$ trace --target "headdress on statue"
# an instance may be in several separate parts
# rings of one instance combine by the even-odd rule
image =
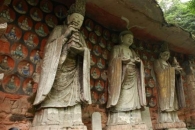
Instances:
[[[126,26],[127,30],[122,31],[119,35],[119,37],[120,39],[122,35],[123,36],[127,34],[129,34],[133,35],[133,34],[129,29],[130,29],[129,24],[129,20],[125,17],[122,16],[121,19],[122,19],[128,24]]]
[[[74,13],[78,13],[84,16],[85,14],[85,10],[86,0],[76,0],[76,2],[70,6],[69,10],[68,11],[68,15],[70,15]]]
[[[164,42],[164,44],[163,42],[160,49],[160,53],[161,52],[169,51],[168,43]]]
[[[131,31],[127,30],[123,31],[119,34],[119,37],[124,36],[124,35],[129,34],[133,35],[133,33]]]

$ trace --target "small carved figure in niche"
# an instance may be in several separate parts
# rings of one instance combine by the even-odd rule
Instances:
[[[32,18],[37,21],[40,21],[41,19],[38,13],[38,12],[37,8],[33,13],[32,15],[31,13]]]
[[[39,50],[37,50],[35,54],[31,59],[33,63],[37,64],[40,60]]]
[[[36,46],[36,44],[34,42],[34,34],[30,34],[27,40],[25,40],[25,42],[28,46],[32,47],[32,48]]]
[[[16,58],[20,59],[24,57],[24,55],[22,51],[22,45],[20,43],[14,52],[13,50],[13,54]]]
[[[48,34],[45,33],[43,25],[41,25],[38,29],[34,30],[41,36],[46,36]]]
[[[68,129],[70,128],[75,129],[79,128],[84,130],[88,129],[82,124],[81,105],[82,103],[91,104],[90,81],[90,52],[86,45],[85,41],[79,30],[80,29],[84,19],[85,5],[85,0],[76,0],[76,3],[71,6],[68,12],[67,20],[67,24],[63,25],[56,26],[49,36],[45,49],[44,53],[42,69],[37,92],[34,103],[34,105],[38,105],[39,109],[37,109],[32,125],[31,130],[53,129],[54,124],[58,128]]]
[[[107,125],[121,125],[119,124],[127,125],[131,125],[136,124],[143,123],[141,117],[141,107],[146,105],[145,85],[144,84],[144,68],[143,64],[141,60],[137,55],[134,50],[129,48],[129,46],[131,46],[133,42],[133,34],[129,31],[124,31],[119,34],[120,40],[120,45],[115,45],[113,48],[109,65],[108,78],[108,84],[109,82],[108,89],[109,95],[107,104],[107,108],[109,108],[109,115]]]
[[[14,27],[12,27],[12,29],[10,31],[7,35],[9,39],[13,40],[17,40],[16,32],[16,28]]]
[[[94,33],[93,33],[89,36],[89,40],[94,44],[96,44],[96,40],[97,40]]]
[[[96,93],[94,92],[92,92],[91,99],[93,104],[95,104],[96,103],[98,98]]]
[[[92,21],[88,19],[86,22],[85,27],[86,25],[87,30],[92,31],[93,27],[94,26]]]
[[[63,9],[63,7],[60,7],[57,13],[56,12],[56,16],[60,18],[64,18],[65,16]]]
[[[102,58],[99,58],[98,63],[97,61],[97,66],[101,69],[105,67],[105,65],[103,63]]]
[[[29,76],[30,74],[30,66],[29,65],[31,64],[27,63],[26,65],[21,68],[21,74],[23,74],[25,76]]]
[[[99,100],[100,104],[105,104],[106,103],[105,94],[102,94]]]
[[[146,88],[146,97],[150,97],[152,95],[150,89],[148,88]]]
[[[29,18],[25,18],[22,22],[23,23],[19,23],[19,25],[22,29],[26,30],[30,30],[31,28],[30,26],[29,28],[28,19]]]
[[[46,22],[48,25],[49,26],[53,28],[54,26],[55,28],[55,24],[53,20],[53,17],[49,17],[46,21]]]
[[[50,12],[50,10],[47,2],[46,2],[40,7],[44,10],[42,11],[49,12]]]
[[[101,72],[101,78],[106,81],[107,79],[107,70],[105,70]]]
[[[30,95],[30,93],[31,95],[33,91],[33,87],[32,80],[29,80],[27,84],[26,83],[25,93]]]
[[[0,63],[0,69],[4,71],[8,71],[10,68],[8,65],[8,60],[7,62],[8,58],[6,55]]]
[[[8,83],[6,85],[5,90],[8,92],[15,92],[17,88],[17,86],[15,84],[15,78],[16,77],[12,76]]]
[[[104,59],[108,59],[108,54],[107,50],[104,50],[102,56]]]
[[[97,84],[96,83],[95,88],[96,90],[101,92],[104,88],[103,87],[101,84],[100,79]]]
[[[155,82],[153,78],[151,76],[148,81],[148,86],[152,88],[155,86]]]
[[[6,9],[1,12],[0,11],[0,16],[7,20],[8,22],[12,22],[13,20],[10,16],[9,8]]]
[[[97,71],[95,67],[94,70],[93,69],[91,74],[94,79],[95,79],[99,78],[99,74],[98,76]]]
[[[151,107],[155,107],[156,106],[156,102],[155,102],[153,97],[152,96],[149,102],[149,106]]]
[[[13,6],[16,11],[22,14],[25,14],[26,12],[24,8],[24,7],[23,3],[24,5],[23,1],[21,1],[17,3],[18,4]]]
[[[100,55],[99,48],[98,46],[95,46],[93,50],[94,54],[97,56],[99,56]]]
[[[105,48],[106,47],[105,42],[107,42],[103,40],[105,39],[101,38],[99,42],[99,45],[103,48]]]
[[[170,52],[167,43],[163,43],[160,50],[160,54],[158,59],[154,62],[154,69],[156,77],[158,84],[158,89],[159,107],[160,111],[158,121],[162,123],[169,122],[180,122],[179,117],[178,119],[177,111],[181,108],[185,107],[185,98],[183,89],[183,85],[181,77],[181,71],[182,69],[177,62],[175,58],[174,61],[174,67],[171,66],[168,62],[168,60],[170,56]]]
[[[97,36],[101,36],[102,30],[101,26],[97,25],[95,27],[95,32]]]

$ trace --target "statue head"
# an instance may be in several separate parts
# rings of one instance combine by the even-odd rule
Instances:
[[[125,31],[121,32],[119,36],[120,40],[120,44],[126,45],[129,46],[133,43],[133,35],[131,31]]]
[[[168,46],[168,44],[164,42],[162,45],[161,45],[159,58],[160,58],[166,61],[170,58],[170,52]]]
[[[74,26],[75,28],[80,29],[80,28],[82,25],[84,19],[85,11],[85,5],[86,1],[84,0],[76,0],[76,3],[71,5],[71,6],[68,12],[67,20],[67,24],[70,25],[70,24]]]

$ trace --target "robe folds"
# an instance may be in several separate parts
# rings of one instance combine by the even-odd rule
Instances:
[[[159,104],[160,110],[165,112],[176,111],[181,108],[183,108],[186,106],[185,101],[185,97],[183,87],[182,78],[180,73],[176,73],[176,71],[174,67],[168,66],[163,66],[160,62],[160,60],[156,60],[154,63],[154,68],[158,85]]]
[[[80,102],[81,101],[88,104],[91,104],[90,83],[90,54],[89,50],[86,46],[84,38],[83,38],[80,33],[80,40],[84,47],[82,61],[77,60],[78,56],[73,57],[69,55],[68,50],[62,48],[69,46],[64,42],[64,37],[63,35],[67,27],[66,25],[63,25],[55,27],[48,40],[45,49],[43,60],[42,68],[36,96],[34,103],[34,105],[39,105],[43,103],[43,107],[63,107],[72,106]],[[53,97],[57,99],[57,96],[65,94],[67,95],[69,99],[67,100],[71,100],[71,98],[76,96],[77,99],[71,103],[69,103],[73,101],[65,101],[67,99],[61,99],[65,102],[63,103],[68,102],[65,104],[60,104],[56,105],[50,102],[45,104],[45,100],[46,100]],[[62,51],[66,51],[65,53],[67,54],[64,65],[65,68],[63,68],[63,64],[60,71],[58,71],[59,69],[59,65],[58,67],[60,57]],[[53,90],[54,89],[56,90],[53,91],[59,92],[57,95],[52,94]],[[67,71],[69,71],[68,74],[67,73],[66,75]],[[71,63],[69,66],[69,62]],[[59,101],[54,101],[57,102]]]
[[[141,107],[146,105],[145,87],[144,78],[144,69],[142,61],[137,63],[137,62],[132,63],[128,64],[123,64],[122,61],[123,56],[124,52],[123,48],[119,45],[118,45],[113,48],[109,65],[108,80],[109,85],[108,88],[109,98],[108,96],[107,108],[114,108],[115,111],[129,111],[131,110],[140,109]],[[130,52],[131,52],[133,57],[130,56],[128,57],[133,59],[136,57],[136,53],[132,50],[130,48]]]

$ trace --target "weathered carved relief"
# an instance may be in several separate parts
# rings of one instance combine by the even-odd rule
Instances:
[[[107,124],[107,128],[108,130],[117,129],[131,129],[135,126],[140,127],[142,126],[137,124],[143,123],[141,117],[141,107],[146,105],[145,85],[144,80],[144,68],[143,64],[141,60],[132,49],[129,49],[129,47],[133,42],[133,36],[131,32],[129,31],[124,31],[120,33],[120,45],[117,45],[113,48],[110,61],[108,76],[109,86],[109,91],[108,89],[109,95],[107,104],[107,108],[109,108],[109,115]],[[147,129],[146,124],[141,124],[143,125],[143,129]]]
[[[173,63],[172,67],[167,61],[170,57],[170,53],[168,48],[168,44],[165,43],[161,46],[159,58],[154,62],[154,69],[158,85],[157,84],[158,96],[159,111],[158,118],[158,124],[154,127],[156,127],[156,129],[166,128],[170,128],[179,127],[181,124],[181,128],[185,127],[185,123],[183,123],[179,120],[177,112],[180,109],[185,107],[185,99],[184,95],[183,84],[181,74],[182,69],[176,59],[176,58],[173,59]],[[173,124],[170,126],[168,125]]]
[[[76,3],[71,6],[69,10],[69,14],[67,17],[67,24],[60,26],[56,26],[48,39],[43,60],[42,69],[40,79],[36,96],[34,103],[38,108],[36,112],[34,117],[32,126],[29,130],[37,130],[62,129],[71,127],[79,130],[86,130],[86,126],[84,126],[82,122],[81,105],[82,103],[91,104],[90,83],[90,53],[86,45],[84,38],[80,34],[79,30],[82,24],[84,19],[85,7],[85,2],[81,0],[77,0]]]

